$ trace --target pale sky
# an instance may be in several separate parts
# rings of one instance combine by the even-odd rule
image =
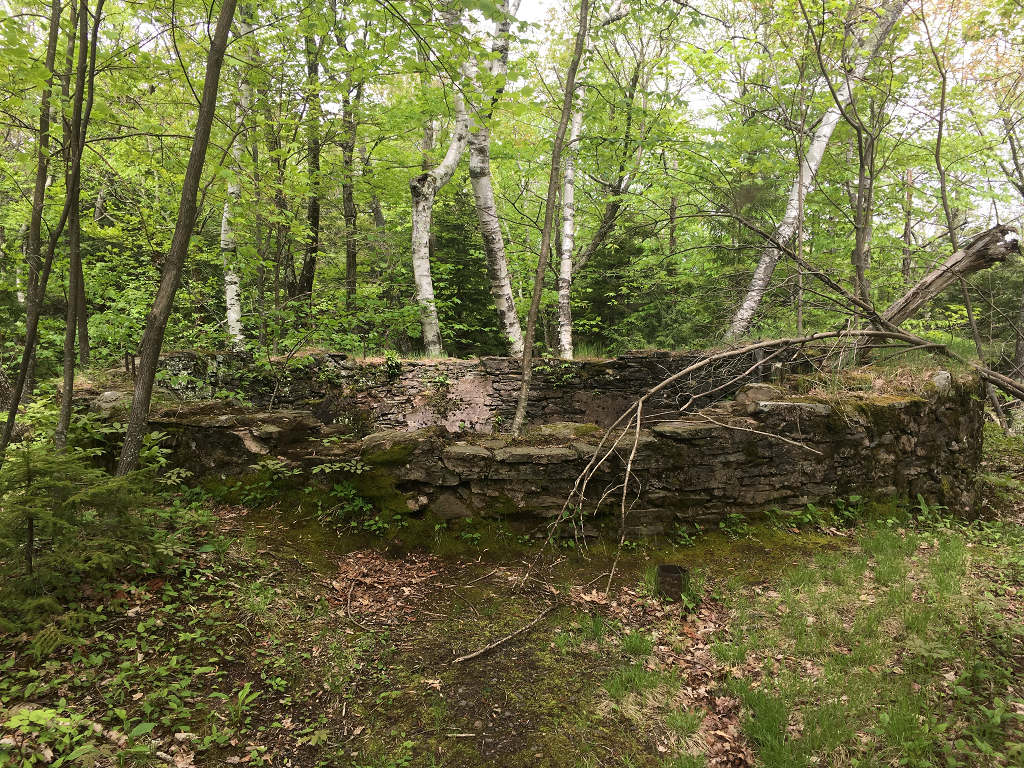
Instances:
[[[543,22],[547,11],[557,3],[557,0],[522,0],[517,17],[521,20],[533,23],[539,23]]]

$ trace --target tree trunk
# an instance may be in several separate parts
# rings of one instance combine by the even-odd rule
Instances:
[[[901,273],[905,285],[909,285],[911,281],[913,272],[913,250],[912,227],[913,192],[912,188],[913,180],[913,171],[909,168],[906,172],[905,183],[906,187],[904,209],[904,224],[902,236],[902,256]]]
[[[576,108],[572,117],[562,184],[562,241],[557,285],[558,297],[558,347],[560,359],[571,360],[574,356],[572,318],[571,307],[571,288],[573,276],[573,259],[575,247],[576,226],[575,209],[575,180],[576,162],[583,118],[583,107],[581,102]]]
[[[234,211],[237,207],[241,196],[240,177],[241,173],[242,143],[245,119],[252,103],[252,90],[249,80],[249,72],[243,69],[239,79],[239,96],[234,123],[235,134],[230,151],[233,167],[227,183],[227,193],[222,210],[220,244],[224,274],[224,289],[227,331],[233,347],[237,349],[244,347],[245,339],[241,321],[242,311],[237,240],[234,223]],[[243,4],[238,24],[239,38],[248,42],[253,31],[250,9]]]
[[[215,31],[208,54],[202,95],[192,145],[184,178],[176,225],[169,250],[162,269],[160,283],[146,325],[140,348],[140,357],[132,403],[127,422],[125,438],[117,469],[119,475],[127,474],[137,467],[148,415],[158,360],[167,323],[182,276],[182,270],[197,215],[197,196],[215,112],[220,75],[235,7],[236,0],[222,0]]]
[[[342,116],[343,134],[341,140],[342,158],[345,176],[342,182],[343,213],[345,229],[346,271],[346,305],[350,305],[355,298],[357,286],[357,244],[356,240],[357,212],[354,197],[354,184],[355,172],[354,159],[357,136],[357,122],[354,111],[360,102],[362,87],[361,83],[355,90],[355,97],[351,102],[347,94],[343,100],[343,111]]]
[[[532,351],[544,282],[553,226],[555,202],[558,192],[558,185],[561,169],[561,155],[571,113],[575,88],[576,77],[584,52],[588,29],[589,15],[589,0],[580,0],[579,21],[572,58],[567,71],[560,118],[552,146],[550,171],[544,209],[544,218],[541,233],[541,243],[527,323],[522,362],[521,386],[511,431],[518,435],[522,430],[525,424],[532,373]]]
[[[66,143],[70,148],[73,169],[78,167],[78,173],[71,172],[65,193],[71,198],[68,222],[69,277],[65,335],[63,351],[63,390],[60,411],[54,437],[55,446],[60,450],[65,449],[73,403],[75,366],[75,344],[78,321],[82,311],[80,303],[84,296],[82,286],[80,198],[80,168],[87,128],[84,112],[85,94],[87,86],[91,105],[94,89],[95,62],[98,31],[104,0],[98,0],[91,38],[89,34],[88,20],[89,16],[87,0],[81,0],[78,16],[78,53],[74,99]]]
[[[930,271],[904,295],[888,307],[881,317],[885,321],[897,326],[916,313],[921,307],[956,281],[1006,260],[1009,255],[1019,252],[1019,235],[1014,227],[999,225],[979,235],[966,245],[954,253],[940,266]]]
[[[308,238],[303,258],[301,271],[297,283],[297,295],[308,295],[311,302],[320,244],[320,181],[321,149],[320,126],[322,118],[322,109],[319,84],[319,47],[314,36],[308,34],[305,38],[305,52],[307,71],[308,104],[306,120],[307,168],[310,189],[307,204],[307,216]]]
[[[438,357],[443,355],[443,350],[432,280],[430,261],[430,240],[433,206],[437,193],[452,177],[465,150],[469,139],[468,116],[460,93],[457,89],[454,94],[456,116],[446,154],[438,166],[410,180],[410,189],[412,201],[412,224],[411,247],[416,296],[420,309],[424,348],[427,356]],[[429,124],[425,132],[424,151],[424,164],[428,162],[427,153],[432,145],[433,128]],[[445,21],[450,26],[455,26],[460,21],[457,12],[448,11],[445,15]]]
[[[744,299],[731,320],[726,337],[740,336],[748,331],[783,252],[780,246],[785,247],[793,237],[798,227],[799,200],[804,199],[813,186],[815,177],[832,135],[842,115],[839,105],[835,104],[825,112],[803,159],[803,163],[791,188],[784,216],[774,232],[770,242],[762,250],[758,263]],[[907,0],[888,0],[882,15],[847,81],[856,82],[863,79],[869,66],[877,54],[905,7]]]
[[[14,259],[14,280],[16,300],[19,306],[24,307],[26,303],[26,296],[22,282],[20,264]],[[19,249],[22,255],[22,260],[28,263],[28,225],[24,223],[20,227],[18,236],[19,240]]]
[[[494,192],[489,158],[490,142],[490,132],[487,124],[482,124],[469,137],[469,173],[474,194],[477,217],[484,246],[490,288],[497,312],[500,330],[507,345],[508,353],[515,356],[521,355],[523,348],[522,331],[511,287],[504,240],[500,226]]]
[[[445,157],[437,167],[412,179],[410,183],[412,202],[412,257],[417,300],[421,309],[421,321],[425,351],[428,356],[434,357],[443,356],[443,347],[441,339],[430,265],[430,235],[433,205],[438,190],[450,180],[467,145],[469,131],[464,109],[459,109]],[[455,94],[456,100],[461,100],[461,95]]]
[[[2,436],[0,436],[0,466],[12,436],[20,402],[31,385],[35,358],[35,346],[39,320],[49,272],[42,258],[42,220],[48,173],[52,84],[60,24],[61,10],[61,0],[52,0],[50,12],[45,64],[48,75],[41,93],[37,158],[26,252],[28,268],[27,289],[25,298],[26,314],[26,330],[22,357],[14,387]]]
[[[495,199],[490,162],[490,121],[494,107],[503,90],[503,86],[499,86],[488,107],[479,117],[479,124],[475,129],[470,119],[469,154],[469,173],[474,194],[477,217],[483,241],[491,293],[495,304],[500,330],[506,342],[508,353],[515,356],[521,355],[523,348],[522,331],[511,287],[505,246]],[[500,81],[507,73],[510,27],[515,10],[506,2],[502,4],[506,14],[497,26],[491,51],[496,55],[489,68],[491,77]]]

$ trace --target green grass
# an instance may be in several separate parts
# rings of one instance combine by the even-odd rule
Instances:
[[[625,635],[621,641],[621,649],[623,653],[629,656],[641,658],[645,658],[650,655],[653,649],[653,640],[650,635],[641,631],[634,630]]]
[[[727,687],[744,702],[746,731],[767,768],[810,765],[831,755],[832,765],[880,766],[895,764],[918,767],[946,765],[1017,765],[1024,759],[1024,737],[1021,730],[1024,694],[1019,685],[1024,663],[1024,628],[1009,618],[999,592],[1018,589],[1019,575],[1001,574],[992,582],[990,566],[1024,543],[1019,527],[993,540],[991,529],[982,525],[872,523],[858,532],[859,555],[842,557],[830,554],[816,557],[812,572],[805,568],[785,575],[776,588],[777,599],[734,595],[738,614],[730,642],[717,647],[718,658],[737,669]],[[758,660],[753,669],[743,662],[750,656]]]
[[[621,701],[627,694],[635,693],[641,693],[658,687],[662,681],[662,677],[656,672],[646,669],[641,663],[634,663],[616,670],[605,680],[604,687],[613,701]]]

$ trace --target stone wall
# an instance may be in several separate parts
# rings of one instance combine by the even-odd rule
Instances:
[[[981,451],[983,410],[977,381],[940,372],[908,394],[845,393],[834,401],[792,396],[767,385],[746,386],[736,400],[693,413],[685,420],[664,420],[642,430],[634,464],[636,497],[631,499],[630,525],[641,534],[662,531],[679,522],[712,522],[731,512],[747,513],[771,507],[790,508],[847,496],[916,496],[960,510],[972,504]],[[243,411],[228,413],[207,409],[186,413],[180,409],[155,416],[152,426],[170,433],[175,462],[199,473],[245,473],[262,458],[273,457],[306,469],[332,469],[330,476],[352,483],[383,510],[419,513],[426,509],[441,517],[488,516],[543,520],[558,514],[576,479],[591,457],[604,430],[591,423],[554,423],[537,427],[522,438],[471,432],[453,433],[438,425],[417,428],[415,412],[395,429],[374,432],[360,439],[346,438],[347,426],[323,421],[313,410]],[[628,445],[624,445],[592,480],[588,497],[591,503],[621,481]],[[604,508],[609,514],[617,513],[617,497]]]
[[[437,425],[451,432],[490,432],[511,422],[520,386],[521,364],[517,358],[487,357],[478,359],[402,360],[350,360],[343,355],[317,354],[261,365],[243,355],[223,354],[170,353],[161,357],[160,385],[186,400],[198,400],[234,394],[260,409],[310,409],[323,423],[346,425],[352,433],[363,435],[386,429],[418,429]],[[669,376],[706,357],[706,352],[638,352],[603,361],[568,361],[545,359],[535,361],[528,419],[533,424],[567,421],[610,425],[637,396]],[[648,405],[647,412],[673,419],[688,398],[718,387],[715,398],[730,397],[738,385],[729,381],[758,363],[753,354],[722,361],[684,378]],[[696,406],[711,398],[697,398]]]

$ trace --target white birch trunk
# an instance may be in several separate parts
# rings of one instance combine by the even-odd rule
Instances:
[[[775,268],[782,256],[782,249],[792,240],[800,222],[801,202],[813,187],[815,177],[832,135],[841,117],[841,109],[834,103],[822,117],[790,191],[784,216],[774,232],[770,241],[763,249],[745,297],[730,322],[727,337],[740,336],[748,331],[769,284]],[[907,0],[890,0],[877,24],[853,70],[846,78],[845,95],[849,96],[849,85],[863,79],[868,68],[906,6]]]
[[[518,314],[515,305],[510,280],[504,240],[500,227],[489,161],[490,137],[489,127],[482,125],[469,135],[469,173],[474,194],[477,217],[483,242],[491,293],[495,303],[500,329],[507,343],[509,355],[520,356],[523,350],[523,336]]]
[[[483,242],[490,288],[498,316],[499,328],[506,342],[508,354],[519,357],[523,350],[523,335],[511,287],[505,244],[495,199],[490,162],[490,130],[488,124],[496,95],[478,122],[467,112],[465,116],[470,133],[468,141],[469,151],[469,170],[478,221]],[[494,35],[492,50],[496,55],[489,65],[489,72],[492,78],[503,77],[507,72],[510,23],[518,9],[519,0],[504,4],[507,16],[498,23]],[[481,93],[475,78],[470,77],[474,93]],[[465,108],[464,102],[457,101],[455,106]]]
[[[425,351],[428,356],[438,357],[443,355],[443,350],[431,273],[429,245],[433,206],[437,191],[451,179],[466,148],[469,135],[468,121],[461,95],[456,91],[456,117],[446,155],[438,166],[409,181],[412,200],[412,228],[411,245],[414,279],[416,287],[416,298],[421,310],[421,321]]]
[[[243,72],[240,84],[239,99],[235,123],[236,135],[230,151],[235,170],[227,185],[227,193],[222,212],[220,246],[224,268],[224,291],[226,310],[226,326],[233,346],[237,349],[243,347],[245,342],[241,319],[242,315],[240,276],[237,270],[237,242],[233,222],[234,210],[241,196],[241,189],[238,175],[240,171],[242,132],[244,121],[252,101],[252,95],[247,73]],[[252,34],[253,26],[250,20],[251,9],[243,6],[238,23],[239,38],[245,40]]]
[[[583,96],[582,92],[571,122],[567,154],[563,174],[562,205],[562,245],[557,283],[558,299],[558,343],[559,355],[562,359],[571,360],[574,356],[571,304],[571,288],[573,276],[573,263],[576,229],[575,206],[575,182],[576,160],[583,119]]]

